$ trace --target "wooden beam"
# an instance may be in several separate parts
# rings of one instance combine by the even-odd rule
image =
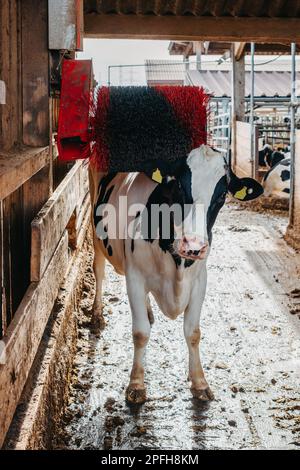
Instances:
[[[234,49],[235,57],[236,61],[239,61],[243,56],[245,51],[246,43],[247,42],[236,42],[238,43],[234,43]]]
[[[237,139],[238,138],[237,131],[237,125],[238,121],[244,121],[245,113],[245,57],[243,54],[238,62],[236,59],[235,52],[235,47],[233,43],[231,52],[232,62],[232,97],[231,104],[232,110],[231,114],[232,120],[231,124],[232,134],[231,133],[232,141],[232,159],[233,167],[236,168],[238,161],[238,153],[237,148],[238,144]]]
[[[41,0],[37,2],[34,0],[28,0],[21,2],[22,10],[22,66],[23,100],[23,141],[25,145],[36,147],[45,146],[49,144],[49,66],[48,39],[48,0]]]
[[[68,237],[66,232],[65,232],[45,273],[40,283],[32,283],[28,289],[11,323],[8,328],[6,336],[3,340],[5,347],[6,364],[0,365],[0,447],[1,447],[8,429],[26,381],[41,339],[50,314],[68,266]]]
[[[232,104],[233,112],[235,115],[237,120],[242,121],[244,120],[245,112],[245,60],[244,55],[239,61],[233,60],[232,65],[233,70],[232,73],[232,85],[233,89],[232,94]]]
[[[90,13],[85,15],[85,36],[91,38],[120,38],[155,39],[193,41],[228,41],[233,42],[237,41],[274,43],[275,42],[300,42],[300,18],[264,18],[210,17],[176,16],[110,15]]]
[[[46,203],[41,212],[32,222],[31,261],[31,281],[39,281],[52,257],[58,243],[74,212],[79,211],[88,190],[87,181],[87,168],[83,165],[82,161],[78,161],[73,167]]]
[[[17,189],[41,169],[49,163],[49,147],[44,148],[27,149],[19,152],[12,152],[5,154],[0,154],[0,200],[2,200]]]

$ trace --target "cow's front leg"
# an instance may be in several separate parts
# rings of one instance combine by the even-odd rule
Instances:
[[[102,285],[104,277],[105,263],[105,258],[99,246],[99,240],[94,236],[94,257],[93,268],[95,279],[95,296],[93,305],[92,310],[92,328],[96,331],[104,328],[105,324],[103,315],[102,296]]]
[[[143,404],[146,400],[146,389],[144,383],[144,364],[143,364],[146,347],[149,340],[151,327],[147,309],[147,299],[143,284],[140,277],[136,273],[126,274],[127,291],[132,313],[132,332],[134,347],[134,351],[133,364],[130,377],[130,381],[126,391],[126,401],[133,404]]]
[[[189,378],[192,383],[191,390],[193,397],[203,401],[208,401],[214,398],[213,394],[205,378],[203,369],[201,363],[199,349],[201,334],[199,325],[200,321],[200,314],[205,295],[206,287],[206,269],[201,273],[201,277],[194,287],[189,304],[184,314],[184,331],[189,353]]]

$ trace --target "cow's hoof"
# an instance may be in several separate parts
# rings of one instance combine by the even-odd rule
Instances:
[[[142,404],[146,402],[146,390],[145,388],[141,389],[137,389],[130,386],[128,386],[126,390],[126,395],[125,393],[126,400],[128,404]]]
[[[191,388],[191,390],[193,397],[194,398],[200,401],[205,402],[209,401],[214,400],[214,395],[209,386],[205,389],[199,389]]]
[[[104,329],[105,327],[105,321],[103,316],[101,312],[101,315],[93,315],[91,321],[91,331],[94,333],[98,333]]]

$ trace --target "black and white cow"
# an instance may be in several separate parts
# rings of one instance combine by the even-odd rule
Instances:
[[[90,168],[90,184],[93,219],[95,258],[94,267],[96,282],[96,294],[93,309],[93,322],[98,323],[102,318],[102,310],[101,293],[106,259],[113,265],[117,273],[125,275],[128,295],[132,314],[132,328],[134,348],[133,364],[129,384],[126,391],[126,400],[131,403],[143,403],[146,399],[144,376],[143,358],[150,334],[151,326],[154,320],[149,299],[150,292],[163,313],[173,320],[184,311],[184,331],[189,353],[189,378],[191,382],[191,392],[195,398],[205,401],[212,399],[213,395],[204,376],[199,354],[200,331],[199,326],[200,314],[206,290],[206,262],[212,238],[212,229],[219,211],[224,204],[228,191],[238,199],[246,201],[253,199],[262,194],[263,190],[259,183],[249,178],[240,179],[235,176],[220,153],[207,146],[202,145],[173,167],[168,176],[159,184],[143,173],[132,173],[102,174]],[[155,237],[148,230],[145,237],[134,238],[128,235],[127,228],[131,226],[135,234],[147,219],[153,225],[149,209],[155,206],[172,208],[175,204],[181,207],[188,205],[188,215],[178,220],[172,211],[160,217],[158,225],[154,225]],[[168,239],[162,236],[162,230],[164,225],[169,225],[170,230]],[[117,220],[107,215],[110,204],[117,214]],[[158,167],[154,173],[156,181],[160,173]],[[126,201],[128,210],[123,210],[124,197]],[[200,220],[195,220],[197,215],[200,211]]]
[[[291,160],[289,157],[282,159],[269,170],[264,177],[263,183],[264,191],[264,195],[268,197],[289,198],[290,192],[290,172]]]
[[[267,166],[270,168],[272,168],[280,162],[280,161],[285,159],[285,154],[281,151],[277,150],[272,153],[272,154],[267,156],[266,159]]]
[[[271,158],[273,152],[272,147],[268,144],[266,144],[263,148],[263,149],[259,151],[259,166],[264,167],[268,166],[267,165],[268,159],[272,159]]]

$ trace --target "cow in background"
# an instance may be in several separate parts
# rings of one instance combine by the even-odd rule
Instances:
[[[289,198],[290,194],[290,173],[291,159],[288,157],[280,160],[275,164],[272,167],[266,174],[263,181],[264,193],[265,196],[270,197]]]
[[[267,160],[271,158],[273,151],[272,147],[268,144],[267,144],[265,145],[264,145],[263,149],[259,151],[259,166],[262,167],[266,167],[267,165]]]

